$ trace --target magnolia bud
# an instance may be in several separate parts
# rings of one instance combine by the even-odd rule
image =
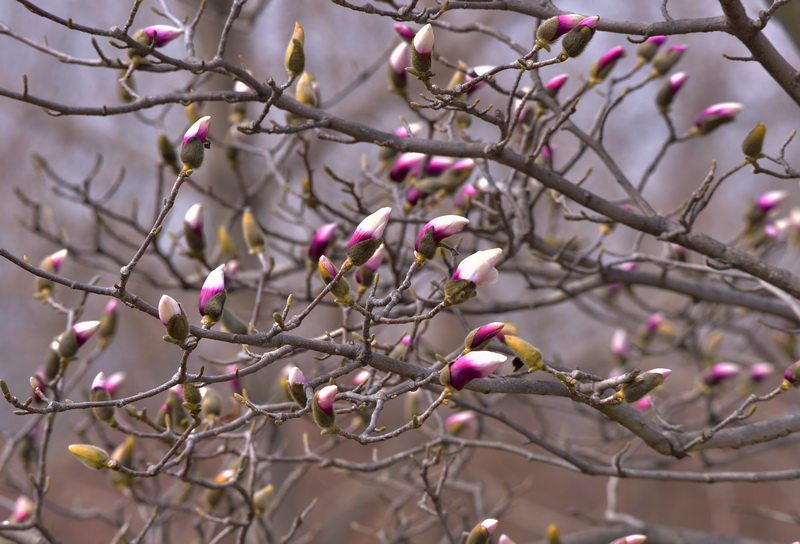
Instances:
[[[761,155],[766,130],[766,126],[762,123],[758,123],[748,134],[742,142],[742,150],[746,157],[753,159],[758,159]]]
[[[301,24],[296,21],[292,37],[286,51],[285,58],[285,66],[290,76],[295,77],[303,72],[305,66],[304,43],[304,30]]]
[[[69,451],[78,458],[77,459],[90,468],[99,469],[107,468],[109,459],[109,457],[106,451],[96,446],[85,444],[73,444],[68,446]]]
[[[507,345],[515,354],[528,368],[530,372],[541,369],[544,366],[541,351],[529,343],[517,336],[505,334],[504,338]]]
[[[265,243],[265,236],[255,217],[250,208],[245,208],[242,217],[242,227],[244,238],[250,254],[257,254],[263,251]]]

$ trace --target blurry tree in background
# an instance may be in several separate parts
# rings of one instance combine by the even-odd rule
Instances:
[[[0,7],[0,121],[7,136],[1,165],[7,186],[3,242],[3,401],[0,461],[0,505],[9,512],[0,532],[2,541],[428,543],[730,543],[788,542],[800,533],[797,446],[799,277],[793,273],[800,234],[793,124],[800,99],[796,50],[775,20],[789,1],[700,3],[488,0],[348,2],[246,0],[189,2],[140,0],[127,7],[72,0],[56,4],[19,0]]]

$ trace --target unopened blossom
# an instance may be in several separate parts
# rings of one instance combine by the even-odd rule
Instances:
[[[162,295],[159,301],[158,308],[159,319],[165,327],[168,335],[167,340],[173,340],[179,343],[185,341],[189,333],[189,325],[188,318],[179,303],[174,299],[167,295]]]
[[[549,80],[544,84],[544,89],[545,93],[552,97],[556,96],[558,92],[563,86],[569,78],[569,74],[564,73],[556,76]]]
[[[759,383],[765,380],[775,372],[775,367],[772,363],[766,362],[753,363],[749,368],[751,382]]]
[[[464,544],[488,544],[491,536],[496,528],[499,520],[493,519],[486,519],[472,529],[469,534]]]
[[[388,357],[398,360],[404,361],[408,355],[414,348],[417,342],[412,343],[412,336],[406,333],[400,340],[391,350],[388,354]]]
[[[624,359],[630,353],[630,343],[627,331],[623,328],[617,328],[613,333],[610,346],[611,352],[618,357]]]
[[[471,68],[470,71],[475,73],[477,76],[481,76],[494,68],[494,66],[486,65],[482,65]],[[467,92],[468,95],[471,94],[486,84],[486,80],[482,80],[472,85]],[[466,74],[465,81],[467,82],[471,81],[476,78],[470,75],[470,74]]]
[[[192,257],[202,258],[205,247],[205,241],[203,233],[204,220],[203,215],[203,203],[197,203],[190,207],[184,217],[183,227],[184,239],[188,248],[188,255]]]
[[[390,90],[400,94],[404,94],[407,83],[407,73],[406,68],[411,67],[411,48],[408,42],[400,42],[391,53],[387,67],[388,76],[390,84]]]
[[[112,339],[116,331],[118,318],[118,308],[120,301],[112,298],[105,305],[103,314],[100,320],[100,325],[98,332],[102,346],[106,346]]]
[[[506,355],[488,351],[473,351],[460,357],[444,368],[440,374],[440,381],[445,385],[449,385],[458,390],[463,389],[468,383],[474,379],[487,377],[507,359]]]
[[[562,14],[548,19],[541,23],[536,34],[536,45],[550,51],[550,45],[569,32],[574,28],[582,21],[586,19],[583,15],[575,14]]]
[[[29,520],[35,512],[35,503],[27,497],[20,495],[15,501],[11,519],[12,523],[23,523]]]
[[[382,242],[382,238],[384,230],[389,220],[391,213],[391,207],[384,207],[365,218],[356,228],[347,245],[347,250],[348,258],[353,266],[362,266],[374,253]]]
[[[405,202],[404,209],[408,211],[412,210],[417,204],[430,195],[416,186],[411,186],[407,192],[405,198]]]
[[[290,76],[295,77],[304,72],[305,65],[304,44],[304,30],[301,24],[296,22],[294,27],[292,36],[286,50],[285,57],[285,66]]]
[[[287,383],[288,393],[291,399],[295,401],[300,407],[305,407],[307,402],[307,396],[305,392],[305,384],[307,383],[307,379],[298,367],[294,366],[289,371],[287,379]]]
[[[122,371],[111,374],[105,378],[105,387],[109,392],[112,395],[119,389],[124,382],[126,378],[126,373]]]
[[[664,381],[672,371],[666,368],[656,368],[639,374],[632,382],[622,385],[617,395],[623,400],[628,403],[634,403],[640,400]]]
[[[651,334],[657,332],[659,328],[663,324],[664,320],[663,316],[659,313],[655,313],[650,315],[646,320],[645,325],[646,331]]]
[[[396,158],[389,171],[389,177],[392,181],[401,182],[410,174],[419,173],[426,155],[419,153],[403,153]]]
[[[653,75],[660,76],[664,75],[672,69],[682,57],[688,48],[686,45],[672,45],[663,52],[659,54],[652,59]]]
[[[331,284],[330,291],[336,301],[345,304],[349,304],[352,300],[350,293],[350,288],[347,280],[343,277],[336,278],[338,272],[334,264],[324,255],[319,257],[318,265],[318,269],[321,278],[326,285]]]
[[[99,372],[91,384],[90,399],[93,402],[102,402],[111,400],[111,394],[108,389],[106,379],[103,372]],[[110,423],[114,421],[114,406],[96,406],[91,409],[98,421]]]
[[[785,371],[783,375],[784,380],[782,388],[786,389],[789,387],[796,387],[800,386],[800,360],[799,360],[789,366]]]
[[[619,539],[613,541],[611,544],[640,544],[644,543],[647,539],[646,535],[636,534],[632,534],[634,535],[629,535]]]
[[[87,466],[91,468],[98,469],[107,468],[109,459],[108,453],[104,450],[95,446],[87,444],[73,444],[68,446],[69,451],[80,461]]]
[[[503,322],[491,322],[475,329],[470,332],[465,339],[465,351],[479,350],[483,349],[491,340],[502,333],[506,324]]]
[[[204,150],[210,146],[208,139],[210,116],[204,116],[195,122],[184,134],[180,158],[186,169],[195,169],[200,167],[204,158]]]
[[[325,253],[329,246],[334,240],[336,236],[336,232],[338,225],[335,221],[324,225],[317,229],[308,248],[308,257],[313,262],[317,262],[321,256]]]
[[[595,33],[598,21],[600,16],[591,16],[582,20],[570,31],[565,35],[562,44],[562,51],[559,55],[560,58],[573,58],[579,56],[585,49],[591,40]]]
[[[712,105],[706,108],[695,118],[692,132],[701,135],[706,135],[723,124],[729,123],[733,121],[743,108],[742,104],[734,102],[726,102]]]
[[[465,185],[455,198],[454,203],[455,208],[463,213],[463,210],[479,192],[473,183]]]
[[[40,263],[39,268],[42,270],[51,274],[58,274],[61,264],[68,254],[68,249],[62,249],[44,258]],[[55,285],[51,280],[37,276],[35,280],[35,287],[37,295],[40,297],[50,293]]]
[[[411,42],[414,38],[416,33],[411,28],[406,25],[400,24],[394,24],[394,28],[398,35],[405,40]]]
[[[688,72],[679,72],[672,75],[664,82],[656,96],[656,105],[663,114],[667,112],[675,97],[689,76]]]
[[[182,34],[183,29],[166,25],[152,25],[141,29],[136,32],[133,37],[136,41],[146,46],[152,46],[158,48],[162,47]]]
[[[761,157],[766,130],[765,124],[760,122],[747,134],[742,143],[742,151],[748,159],[754,160]]]
[[[77,323],[56,337],[51,344],[51,348],[62,358],[68,359],[74,356],[79,348],[99,329],[100,324],[100,320],[92,320]]]
[[[199,311],[201,316],[203,316],[202,322],[204,327],[211,327],[221,318],[224,308],[224,304],[226,299],[225,282],[225,265],[222,264],[210,272],[205,281],[201,290],[199,298]]]
[[[625,57],[625,52],[622,46],[617,46],[612,48],[593,64],[590,69],[590,79],[595,83],[602,81],[611,71],[620,58]]]
[[[543,355],[540,350],[530,343],[516,335],[508,334],[504,334],[503,339],[506,344],[516,356],[515,363],[515,370],[517,369],[519,361],[528,367],[528,372],[532,372],[540,369],[544,367]]]
[[[312,412],[316,423],[321,428],[323,432],[330,432],[335,426],[335,415],[334,404],[335,398],[338,393],[338,387],[335,385],[328,385],[315,393],[312,405]]]
[[[356,282],[359,284],[359,291],[362,292],[373,283],[375,273],[378,271],[384,259],[385,252],[383,243],[381,244],[372,256],[360,267],[356,270],[355,277]]]
[[[403,126],[399,127],[393,131],[393,134],[400,137],[406,137],[417,136],[424,131],[424,125],[421,123],[410,123],[407,127]]]
[[[458,435],[468,423],[475,420],[476,414],[472,411],[462,411],[447,417],[444,422],[445,428],[447,432],[454,435]]]
[[[461,232],[469,222],[467,218],[457,215],[440,216],[428,222],[420,231],[415,241],[415,250],[418,256],[428,260],[433,257],[440,242],[449,237]]]
[[[667,36],[660,35],[658,36],[652,36],[648,38],[638,46],[636,52],[642,63],[643,62],[648,62],[652,60],[663,43],[667,40]]]
[[[783,190],[773,190],[775,191],[770,191],[763,194],[757,199],[756,204],[757,208],[763,215],[767,215],[778,207],[788,195],[788,192]]]
[[[708,386],[714,386],[739,374],[741,370],[741,366],[737,364],[729,362],[719,362],[711,366],[704,375],[703,382]]]
[[[417,32],[413,40],[413,46],[417,53],[422,54],[429,54],[433,50],[434,42],[434,35],[432,27],[430,24],[426,24]]]
[[[499,273],[494,267],[500,259],[502,255],[502,249],[498,248],[494,248],[476,252],[461,261],[450,280],[466,280],[478,285],[493,284],[499,279]]]

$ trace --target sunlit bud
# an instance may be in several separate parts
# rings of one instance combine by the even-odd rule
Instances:
[[[303,72],[305,66],[304,43],[304,31],[302,26],[296,22],[294,28],[293,34],[286,51],[285,58],[285,66],[290,76],[295,77]]]
[[[269,504],[274,491],[274,486],[271,484],[262,488],[255,493],[253,497],[253,501],[256,515],[261,515],[265,511]]]
[[[238,251],[227,228],[223,225],[219,225],[217,233],[218,237],[218,242],[221,254],[220,257],[224,262],[228,263],[238,258]]]
[[[591,80],[595,83],[603,81],[608,74],[612,71],[619,59],[625,56],[625,52],[622,46],[616,46],[608,51],[592,65],[589,72]]]
[[[191,206],[184,217],[183,228],[184,238],[188,248],[188,255],[197,258],[202,258],[205,247],[205,242],[203,232],[204,219],[203,218],[203,204],[197,203]]]
[[[610,347],[612,353],[621,359],[624,359],[630,353],[630,344],[627,332],[624,328],[617,328],[614,332],[612,336]]]
[[[146,46],[153,46],[157,48],[162,47],[182,34],[183,29],[165,25],[153,25],[141,29],[136,32],[133,37],[136,41]]]
[[[553,43],[576,27],[580,22],[585,20],[584,16],[577,14],[564,14],[552,17],[542,22],[538,28],[536,34],[536,44],[541,47],[549,51],[550,49],[549,45]]]
[[[403,94],[407,83],[407,75],[406,68],[411,67],[411,50],[410,45],[406,42],[401,42],[391,53],[387,67],[387,71],[391,90],[399,94]]]
[[[106,451],[96,446],[85,444],[73,444],[68,446],[69,451],[80,461],[87,466],[91,468],[98,469],[107,468],[109,457]]]
[[[498,248],[494,248],[476,252],[460,262],[451,280],[468,280],[478,285],[493,284],[499,279],[499,273],[494,267],[500,259],[502,255],[502,249]]]
[[[499,522],[495,519],[486,519],[471,530],[464,544],[488,544],[491,536]]]
[[[186,168],[195,169],[200,167],[204,158],[204,150],[210,146],[210,142],[208,139],[210,116],[204,116],[194,123],[187,131],[184,135],[180,158]]]
[[[563,86],[569,78],[569,74],[561,74],[554,77],[544,84],[544,92],[550,96],[555,97],[559,91]]]
[[[445,428],[448,433],[455,435],[460,434],[466,427],[469,423],[475,419],[475,412],[471,411],[462,411],[447,417],[444,422]]]
[[[309,72],[303,72],[299,79],[298,79],[295,96],[298,101],[309,106],[314,107],[318,104],[319,98],[317,92],[318,88],[315,76]]]
[[[383,261],[385,252],[384,246],[382,243],[372,256],[368,259],[366,263],[357,269],[355,275],[355,279],[359,286],[359,292],[362,292],[373,284],[374,278]]]
[[[586,48],[594,35],[599,17],[593,16],[584,19],[574,28],[565,35],[562,44],[562,51],[558,56],[564,58],[573,58],[579,56]]]
[[[242,217],[242,229],[244,238],[250,254],[258,254],[264,250],[265,240],[265,236],[254,215],[250,208],[245,208]]]
[[[704,383],[709,386],[714,386],[739,374],[741,370],[740,365],[728,362],[719,362],[711,366],[704,375],[703,380]]]
[[[112,339],[116,331],[118,318],[118,311],[119,299],[110,299],[106,305],[105,304],[104,312],[100,320],[100,325],[98,330],[101,346],[106,346]]]
[[[473,351],[460,357],[443,369],[440,373],[440,380],[443,385],[449,385],[458,390],[463,389],[468,383],[474,379],[487,377],[507,359],[506,355],[488,351]]]
[[[751,381],[755,383],[759,383],[765,380],[775,372],[775,366],[768,362],[759,362],[751,365],[749,369]]]
[[[649,370],[640,374],[631,382],[622,386],[619,394],[624,401],[628,403],[633,403],[641,399],[662,383],[667,376],[671,373],[671,369],[661,368]]]
[[[312,405],[312,413],[315,421],[322,430],[322,434],[327,434],[333,431],[335,427],[335,418],[334,401],[339,389],[336,385],[328,385],[315,393]]]
[[[714,104],[705,109],[695,118],[692,132],[701,135],[706,135],[721,125],[734,121],[739,112],[743,109],[743,105],[739,103],[729,102],[725,103]]]
[[[58,274],[61,264],[68,254],[68,249],[62,249],[44,258],[40,263],[39,268],[51,274]],[[43,295],[51,292],[54,286],[53,282],[48,279],[37,277],[35,281],[36,294]]]
[[[675,66],[682,57],[687,49],[687,45],[676,45],[668,47],[664,52],[659,54],[652,59],[653,74],[659,76],[665,75],[667,73]]]
[[[338,224],[334,222],[326,224],[321,227],[316,231],[308,248],[308,256],[311,261],[316,263],[320,257],[325,253],[329,245],[335,240]]]
[[[122,466],[130,469],[134,469],[134,454],[135,438],[129,435],[125,440],[114,449],[111,454],[110,459],[116,461]],[[116,471],[112,471],[110,474],[112,484],[116,487],[120,488],[129,486],[133,479],[131,475]]]
[[[610,544],[640,544],[644,543],[648,538],[644,535],[638,534],[629,535],[624,537],[620,539],[615,540]]]
[[[465,350],[470,351],[477,350],[481,350],[495,337],[501,334],[505,326],[505,322],[492,322],[472,330],[465,339]]]
[[[335,280],[330,290],[336,301],[344,304],[348,304],[352,301],[349,284],[345,278],[342,277]],[[318,269],[321,278],[326,285],[331,283],[337,275],[336,267],[333,264],[326,256],[322,255],[318,262]]]
[[[111,395],[107,387],[104,372],[99,372],[92,383],[90,395],[90,400],[94,402],[99,402],[108,401],[112,399]],[[114,406],[96,406],[92,408],[95,417],[100,421],[110,423],[114,421]]]
[[[398,35],[405,40],[409,42],[413,40],[415,36],[415,32],[411,28],[406,25],[400,24],[394,24],[394,28]]]
[[[158,305],[159,319],[165,327],[168,335],[172,340],[181,343],[188,337],[189,331],[189,324],[188,319],[180,304],[171,297],[167,295],[162,295]]]
[[[418,255],[424,258],[429,259],[433,257],[440,242],[449,237],[462,231],[465,226],[469,224],[469,220],[461,216],[455,215],[448,215],[438,217],[428,222],[422,229],[418,235],[415,242],[415,249]]]
[[[223,264],[211,271],[207,277],[201,290],[199,298],[199,311],[201,316],[203,316],[202,322],[204,327],[209,327],[216,323],[222,315],[226,298],[225,283],[225,265]]]
[[[788,195],[788,192],[783,190],[773,190],[775,191],[770,191],[763,194],[757,199],[756,206],[762,215],[766,215],[775,210]]]
[[[648,62],[652,60],[663,43],[667,40],[667,36],[652,36],[648,38],[638,46],[636,51],[637,55],[641,60],[641,62]]]
[[[543,368],[543,358],[540,350],[526,341],[515,335],[505,334],[504,339],[506,344],[514,353],[524,365],[528,367],[529,373]]]
[[[496,67],[488,65],[480,65],[482,66],[477,66],[470,69],[470,72],[476,74],[476,76],[481,76]],[[474,92],[481,87],[485,85],[487,80],[483,80],[473,84],[467,92],[468,96]],[[472,81],[476,77],[466,73],[465,78],[465,82]]]
[[[787,389],[789,386],[796,387],[800,387],[800,361],[796,361],[786,369],[783,375],[784,381],[783,389]]]
[[[287,380],[288,394],[302,409],[307,405],[307,396],[304,389],[307,379],[299,368],[295,366],[290,369]]]
[[[516,543],[507,536],[507,535],[503,534],[499,537],[498,542],[498,544],[514,544]]]
[[[742,150],[746,157],[756,159],[761,156],[766,129],[765,123],[758,123],[748,134],[742,142]]]
[[[384,207],[365,218],[356,228],[347,245],[347,250],[348,258],[354,266],[361,266],[373,255],[381,243],[384,230],[389,220],[391,213],[391,207]]]
[[[547,529],[547,540],[548,544],[561,544],[560,533],[556,524],[550,524]]]
[[[420,74],[425,74],[430,72],[431,64],[431,54],[434,44],[434,37],[433,30],[430,24],[426,24],[417,32],[412,42],[411,55],[412,66],[415,71]]]
[[[10,521],[13,523],[23,523],[31,519],[35,511],[35,503],[26,496],[19,496],[15,501],[12,515]]]
[[[662,113],[666,113],[678,92],[690,75],[686,72],[679,72],[672,75],[664,82],[656,96],[656,105]]]

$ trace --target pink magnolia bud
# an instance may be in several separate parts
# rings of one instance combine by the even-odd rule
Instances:
[[[335,425],[335,415],[334,404],[335,398],[338,392],[338,387],[335,385],[329,385],[319,390],[314,396],[314,401],[312,405],[313,416],[318,426],[322,428],[323,432],[330,432]]]
[[[600,82],[609,74],[619,59],[625,56],[625,52],[622,46],[616,46],[608,51],[590,67],[590,77],[595,82]]]
[[[402,92],[406,85],[407,73],[406,68],[411,67],[411,50],[410,45],[406,42],[401,42],[392,52],[389,59],[388,70],[390,85],[390,89],[397,92]]]
[[[471,72],[476,73],[476,76],[481,76],[494,68],[494,66],[486,65],[482,65],[471,68]],[[486,79],[471,86],[467,92],[468,96],[474,92],[478,89],[486,84]],[[467,73],[465,81],[468,82],[476,78]]]
[[[689,76],[688,72],[679,72],[670,76],[664,83],[657,94],[656,99],[656,105],[662,113],[666,113],[668,110],[675,97]]]
[[[413,46],[417,53],[424,55],[430,54],[434,46],[434,35],[432,27],[430,24],[426,24],[417,32],[413,40]]]
[[[504,328],[506,324],[503,322],[492,322],[475,329],[469,333],[465,339],[465,349],[470,351],[483,349],[492,339],[502,334]]]
[[[204,116],[194,123],[187,131],[184,136],[181,153],[181,159],[187,169],[195,169],[200,167],[204,158],[204,151],[211,143],[207,141],[209,129],[210,116]]]
[[[665,75],[668,72],[675,66],[682,57],[688,48],[686,45],[675,45],[670,47],[665,51],[652,59],[653,74],[657,76]]]
[[[784,384],[786,387],[791,386],[796,387],[800,386],[800,360],[794,363],[788,367],[785,371],[783,375],[784,379]]]
[[[498,248],[479,251],[462,260],[451,279],[452,280],[468,280],[477,285],[492,284],[496,282],[499,277],[499,273],[494,267],[500,259],[502,255],[502,249]]]
[[[750,376],[751,380],[755,383],[759,383],[767,379],[771,375],[775,372],[775,366],[768,362],[758,362],[750,366]]]
[[[444,422],[445,428],[447,432],[454,435],[458,435],[463,430],[466,425],[475,419],[476,415],[474,411],[462,411],[447,417]]]
[[[416,136],[420,135],[424,130],[425,126],[421,123],[411,123],[408,125],[408,129],[404,126],[399,127],[392,132],[397,136],[402,137],[410,137],[408,130],[409,128],[411,131],[411,135]]]
[[[655,333],[659,328],[664,321],[663,315],[656,313],[649,316],[646,321],[645,326],[648,333]]]
[[[308,256],[311,261],[316,262],[326,251],[328,247],[334,240],[336,236],[336,231],[338,227],[337,223],[333,222],[324,225],[317,230],[308,248]]]
[[[586,19],[583,15],[575,14],[563,14],[546,19],[539,27],[536,34],[536,44],[549,51],[549,46],[574,28],[580,23]]]
[[[788,196],[788,192],[783,190],[776,190],[774,191],[770,191],[763,194],[757,199],[756,204],[757,208],[763,215],[767,215],[779,206],[782,202]]]
[[[218,321],[221,317],[224,309],[224,305],[226,297],[225,284],[225,265],[222,264],[210,272],[205,281],[201,290],[199,298],[199,311],[201,316],[203,316],[203,325],[209,327]]]
[[[395,161],[389,171],[389,177],[392,181],[401,182],[410,174],[414,174],[419,173],[426,155],[419,153],[403,153],[395,159]]]
[[[121,371],[120,372],[116,372],[108,376],[105,380],[105,387],[111,395],[121,387],[124,382],[126,378],[126,373]]]
[[[202,257],[205,247],[205,242],[203,232],[204,219],[203,218],[203,205],[199,202],[190,207],[185,216],[183,226],[184,238],[189,249],[188,255],[192,257]]]
[[[569,78],[569,74],[560,74],[551,79],[546,83],[544,85],[544,89],[545,93],[554,98],[558,92],[563,86]]]
[[[133,36],[138,42],[137,36],[140,32],[147,36],[147,42],[142,45],[152,45],[158,48],[162,47],[179,36],[184,31],[180,28],[178,28],[167,25],[154,25],[143,28]]]
[[[381,243],[384,230],[389,220],[391,213],[391,207],[384,207],[365,218],[356,228],[347,245],[347,249],[348,257],[354,266],[361,266],[372,256]]]
[[[31,519],[35,511],[35,503],[26,496],[19,496],[15,501],[12,516],[12,523],[23,523]]]
[[[743,108],[743,104],[732,102],[726,102],[712,105],[703,110],[695,119],[692,131],[697,134],[702,135],[708,134],[721,125],[734,121],[736,116],[740,113]]]
[[[739,374],[742,368],[737,364],[728,362],[720,362],[713,365],[708,369],[703,378],[704,383],[709,386],[715,386],[722,382],[727,380]]]
[[[163,325],[167,326],[172,318],[182,313],[179,303],[171,297],[163,294],[159,302],[158,309],[159,318]]]
[[[487,351],[473,351],[460,357],[443,369],[440,375],[440,381],[445,385],[449,385],[458,390],[463,389],[468,383],[474,379],[487,377],[507,359],[506,355]]]
[[[667,36],[652,36],[648,38],[637,47],[637,56],[641,58],[643,62],[648,62],[653,59],[661,45],[667,40]]]
[[[466,539],[465,544],[488,544],[491,536],[499,522],[495,519],[486,519],[472,529]]]
[[[83,345],[98,329],[101,321],[93,320],[91,321],[85,321],[77,323],[72,327],[76,335],[76,339],[79,346]]]
[[[409,41],[409,42],[413,40],[415,36],[415,32],[411,28],[406,25],[400,24],[395,24],[394,28],[398,35],[405,40]]]
[[[385,252],[383,243],[381,244],[372,256],[360,267],[356,270],[355,277],[356,282],[360,285],[360,289],[364,289],[373,284],[374,275],[380,267],[383,261]]]
[[[469,220],[461,216],[455,215],[444,215],[436,218],[430,221],[422,228],[415,241],[415,249],[418,255],[428,259],[432,258],[435,254],[436,249],[441,241],[462,231],[467,224],[469,224]]]
[[[630,344],[627,332],[624,328],[617,328],[614,332],[612,336],[610,348],[613,354],[620,358],[626,358],[630,351]]]
[[[205,143],[207,139],[209,130],[210,116],[204,116],[197,120],[185,133],[183,139],[183,145],[185,146],[191,139],[196,138],[202,143]]]

